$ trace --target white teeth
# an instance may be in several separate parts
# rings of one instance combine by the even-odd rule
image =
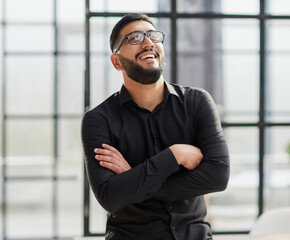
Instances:
[[[145,56],[144,54],[141,58],[142,60],[146,58],[155,58],[154,54],[146,54]]]

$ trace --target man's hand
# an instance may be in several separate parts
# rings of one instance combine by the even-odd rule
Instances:
[[[196,168],[200,163],[203,157],[203,154],[202,154],[200,149],[192,145],[184,144],[175,144],[169,147],[170,149],[173,153],[179,165],[182,165],[189,170],[192,170]]]
[[[102,144],[102,148],[98,148],[94,149],[95,154],[96,153],[95,157],[99,162],[101,166],[111,170],[112,171],[117,174],[118,174],[122,173],[131,169],[131,167],[128,163],[123,157],[121,153],[115,148],[107,144]]]

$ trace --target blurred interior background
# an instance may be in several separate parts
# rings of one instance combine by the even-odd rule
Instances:
[[[149,14],[153,19],[157,28],[165,33],[166,68],[164,74],[166,80],[180,84],[205,88],[212,95],[218,106],[224,130],[229,146],[231,157],[231,177],[227,191],[206,196],[208,204],[208,218],[216,234],[241,234],[249,231],[258,215],[268,209],[290,205],[290,4],[290,0],[142,0],[0,0],[0,163],[1,173],[0,198],[1,204],[0,235],[2,239],[71,239],[76,236],[103,235],[105,227],[106,214],[98,204],[86,185],[84,174],[82,148],[80,138],[80,122],[85,109],[96,106],[107,97],[120,89],[122,77],[110,64],[109,36],[113,26],[126,12],[141,12]]]

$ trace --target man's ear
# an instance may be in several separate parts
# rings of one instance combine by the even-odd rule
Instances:
[[[119,58],[117,54],[112,54],[110,58],[112,63],[116,70],[120,71],[122,70],[122,66],[120,62]]]

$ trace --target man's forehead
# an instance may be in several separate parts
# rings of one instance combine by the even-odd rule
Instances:
[[[146,21],[140,20],[136,21],[134,21],[130,23],[123,27],[123,30],[122,28],[121,33],[123,36],[127,34],[135,31],[146,32],[153,30],[156,30],[153,25]]]

